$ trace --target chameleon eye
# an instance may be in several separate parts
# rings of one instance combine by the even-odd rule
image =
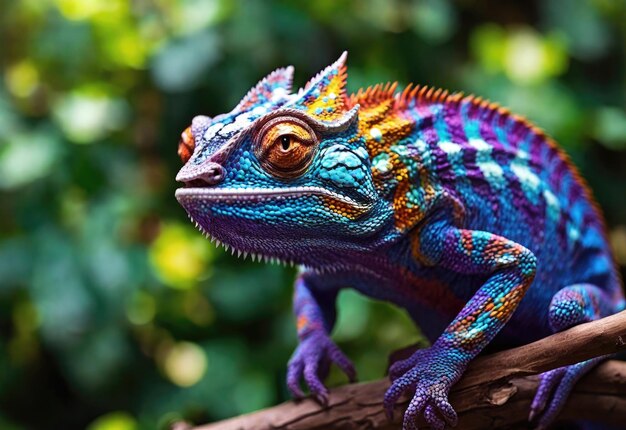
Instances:
[[[294,178],[302,174],[309,165],[313,157],[318,142],[315,133],[305,122],[295,118],[279,117],[271,120],[260,129],[258,134],[254,152],[264,169],[275,176],[286,179]]]
[[[195,148],[195,141],[193,135],[191,131],[191,127],[186,128],[181,135],[181,139],[178,146],[178,154],[181,159],[183,163],[186,163],[191,157]]]

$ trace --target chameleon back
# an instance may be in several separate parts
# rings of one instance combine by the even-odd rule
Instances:
[[[387,198],[393,203],[396,228],[407,233],[418,223],[429,199],[442,192],[451,196],[463,207],[462,224],[467,229],[488,231],[508,238],[528,248],[537,256],[538,264],[534,287],[530,289],[509,325],[513,329],[516,320],[523,321],[535,312],[545,312],[554,294],[566,285],[589,283],[606,290],[616,303],[622,300],[620,280],[610,250],[601,213],[587,185],[563,150],[540,130],[525,120],[494,104],[471,96],[466,97],[424,87],[408,88],[399,95],[394,95],[395,84],[361,90],[350,98],[350,105],[361,105],[360,120],[361,133],[365,138],[381,194],[385,194],[385,185],[394,176],[399,183]],[[539,321],[539,326],[534,338],[549,333],[546,321]],[[460,295],[469,289],[455,281]]]

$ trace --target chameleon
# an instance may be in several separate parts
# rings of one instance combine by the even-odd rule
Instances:
[[[589,188],[564,151],[538,127],[498,105],[478,97],[417,85],[398,90],[397,83],[379,84],[347,94],[347,52],[294,93],[291,89],[294,70],[291,66],[274,71],[252,88],[232,111],[213,117],[197,115],[182,134],[177,150],[184,164],[175,179],[183,184],[174,195],[203,234],[237,255],[298,265],[293,303],[299,343],[287,365],[286,384],[293,397],[303,398],[302,381],[317,400],[325,405],[329,393],[323,382],[333,362],[353,381],[356,369],[330,337],[336,318],[336,297],[342,288],[352,288],[373,299],[388,301],[406,310],[431,344],[389,367],[390,384],[382,404],[391,418],[396,401],[405,393],[413,396],[403,416],[403,430],[416,429],[419,417],[436,429],[457,425],[458,415],[447,399],[451,388],[461,377],[469,364],[484,348],[506,348],[527,343],[584,322],[596,320],[625,308],[624,292],[607,239],[603,218]],[[576,381],[606,356],[543,372],[528,417],[538,428],[546,428],[556,419]]]

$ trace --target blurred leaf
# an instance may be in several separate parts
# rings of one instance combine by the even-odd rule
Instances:
[[[247,321],[259,316],[268,314],[276,305],[283,289],[285,283],[281,281],[288,269],[270,265],[250,264],[246,270],[225,271],[216,271],[211,283],[212,288],[209,292],[209,298],[223,318],[230,321]]]
[[[122,128],[127,122],[128,109],[124,101],[91,89],[75,91],[61,98],[54,107],[54,114],[61,128],[69,139],[78,143],[91,143],[106,136],[111,132]]]
[[[337,307],[340,311],[338,313],[338,320],[333,335],[337,341],[344,341],[353,339],[363,334],[369,315],[369,299],[352,290],[343,290],[338,299]]]
[[[71,244],[64,238],[60,237],[59,232],[45,230],[36,235],[39,246],[34,257],[33,277],[30,283],[30,289],[37,312],[41,319],[42,333],[44,339],[60,349],[74,345],[79,341],[81,333],[85,332],[91,322],[91,317],[96,315],[95,304],[86,287],[79,271],[75,270],[77,264]]]
[[[248,372],[237,381],[233,395],[233,400],[239,414],[248,413],[266,407],[271,406],[274,401],[274,396],[272,392],[272,385],[268,374],[262,371],[258,371],[253,373]]]
[[[594,1],[588,0],[547,0],[537,3],[544,11],[543,15],[546,22],[553,27],[557,28],[565,37],[572,56],[583,59],[589,60],[597,58],[606,52],[611,42],[611,37],[609,28],[601,17],[596,7],[593,6]]]
[[[38,129],[25,132],[17,133],[9,137],[7,143],[0,147],[0,189],[13,189],[49,175],[59,160],[62,152],[57,137],[48,129]]]
[[[0,282],[0,296],[5,295],[9,295],[16,289],[26,286],[32,267],[32,262],[29,245],[24,239],[16,238],[2,240],[0,243],[0,278],[3,282]]]
[[[413,9],[413,28],[421,36],[434,42],[440,43],[450,38],[456,28],[456,12],[448,0],[426,0],[424,1],[415,2]]]
[[[156,53],[152,70],[156,85],[166,91],[177,92],[186,91],[195,87],[206,77],[211,66],[219,59],[218,40],[217,36],[214,32],[207,30],[202,32],[191,34],[183,38],[170,41]]]
[[[147,293],[142,291],[137,291],[129,301],[127,302],[126,311],[127,316],[130,322],[137,325],[141,325],[146,324],[152,321],[156,312],[156,302],[154,297]]]
[[[471,33],[470,44],[471,50],[482,66],[488,72],[493,73],[501,71],[506,51],[506,33],[502,28],[494,24],[486,24],[479,27]]]
[[[67,370],[66,377],[72,381],[74,386],[84,391],[95,395],[99,392],[103,392],[115,383],[113,376],[118,374],[128,363],[129,353],[129,347],[121,329],[111,324],[110,326],[90,330],[90,336],[80,336],[71,347],[61,352],[66,362]],[[72,359],[67,360],[68,356]]]
[[[626,149],[626,113],[624,110],[612,107],[603,107],[597,111],[594,117],[592,133],[594,137],[600,141],[605,146],[614,150],[622,150]]]

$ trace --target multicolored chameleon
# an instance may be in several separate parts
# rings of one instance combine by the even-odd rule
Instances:
[[[277,70],[258,83],[231,112],[212,118],[198,115],[183,133],[178,152],[185,163],[175,179],[185,184],[175,195],[201,231],[238,254],[299,264],[302,268],[295,282],[294,306],[299,344],[288,364],[287,385],[295,397],[302,397],[301,377],[315,397],[324,403],[328,393],[322,381],[332,361],[354,380],[354,367],[329,337],[335,320],[335,300],[340,289],[351,286],[367,296],[392,302],[408,311],[432,344],[390,367],[391,385],[383,401],[389,415],[397,399],[407,390],[415,393],[404,415],[404,429],[414,429],[419,414],[436,430],[457,423],[457,415],[448,401],[449,390],[461,377],[469,362],[489,344],[502,348],[527,343],[572,326],[617,312],[625,307],[624,296],[605,233],[604,221],[587,185],[562,150],[538,128],[498,106],[475,97],[417,86],[396,93],[396,84],[377,85],[347,96],[345,55],[312,79],[296,94],[290,92],[293,67]],[[577,379],[603,359],[599,358],[542,373],[540,386],[531,407],[530,418],[543,428],[554,420]]]

